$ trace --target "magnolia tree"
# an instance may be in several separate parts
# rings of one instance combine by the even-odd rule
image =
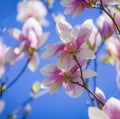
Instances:
[[[18,1],[17,9],[16,20],[22,23],[22,28],[16,27],[8,29],[4,28],[0,31],[9,34],[17,43],[17,45],[11,46],[7,46],[4,41],[4,37],[1,37],[0,44],[0,105],[0,116],[4,115],[6,119],[21,118],[25,119],[31,110],[31,106],[28,104],[46,94],[49,93],[54,95],[63,86],[65,93],[72,98],[77,98],[81,97],[84,89],[88,95],[88,99],[89,103],[87,106],[88,115],[89,119],[120,119],[120,100],[112,96],[107,98],[102,90],[97,84],[97,76],[105,74],[99,74],[97,64],[97,58],[99,53],[100,57],[99,61],[106,63],[112,64],[116,69],[116,76],[113,80],[116,82],[116,86],[120,89],[120,5],[120,0],[63,0],[59,1],[61,6],[65,7],[64,13],[54,13],[54,0],[41,1],[37,0],[24,0],[19,2]],[[31,73],[35,73],[38,66],[41,65],[40,60],[41,59],[47,60],[56,57],[56,62],[51,62],[40,68],[40,75],[44,75],[46,77],[41,81],[37,81],[32,85],[31,89],[30,96],[13,110],[6,115],[4,113],[7,107],[8,103],[4,100],[4,96],[11,87],[21,78],[22,74],[24,74],[27,67],[31,70]],[[100,13],[98,18],[94,21],[90,19],[85,20],[82,24],[78,23],[74,26],[69,23],[66,18],[67,14],[72,14],[71,22],[76,17],[80,16],[86,8],[87,9],[95,10],[99,9]],[[50,36],[56,34],[51,34],[49,30],[44,33],[44,27],[49,27],[49,22],[46,17],[49,14],[54,23],[52,29],[56,29],[56,32],[59,38],[59,43],[54,43],[46,44],[45,49],[42,53],[40,50],[40,48],[47,39],[48,41]],[[22,60],[26,56],[26,63],[22,69],[18,73],[16,77],[8,78],[9,70]],[[25,112],[22,117],[19,117],[18,113],[20,113],[25,107]],[[98,52],[103,48],[105,49],[104,53],[100,53]],[[38,53],[41,52],[41,57]],[[86,12],[89,14],[89,11]]]

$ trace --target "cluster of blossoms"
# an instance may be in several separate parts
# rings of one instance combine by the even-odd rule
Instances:
[[[44,67],[41,71],[43,74],[47,76],[47,79],[42,82],[42,87],[46,88],[50,88],[50,92],[53,93],[55,92],[63,85],[64,88],[66,93],[70,96],[73,97],[78,97],[80,96],[82,91],[82,87],[73,83],[74,82],[79,82],[82,86],[83,82],[81,78],[81,75],[83,75],[82,79],[83,78],[89,78],[96,75],[96,73],[90,70],[86,70],[80,73],[80,68],[77,63],[76,61],[76,59],[81,67],[82,67],[86,64],[88,59],[92,59],[95,58],[94,52],[89,49],[86,46],[85,48],[85,44],[89,38],[90,35],[92,30],[93,24],[91,20],[86,20],[81,26],[74,28],[64,19],[59,19],[61,20],[57,20],[56,27],[58,34],[59,35],[62,42],[63,43],[57,44],[50,44],[46,46],[46,50],[41,57],[46,59],[51,57],[57,54],[58,56],[58,60],[57,65],[55,64],[48,65]]]
[[[71,24],[67,22],[67,21],[64,17],[54,16],[54,19],[56,27],[56,31],[61,41],[60,43],[56,44],[47,44],[46,49],[40,58],[47,59],[54,57],[57,54],[57,64],[49,64],[45,66],[40,70],[42,74],[46,76],[46,79],[42,81],[41,85],[37,81],[32,87],[32,99],[40,96],[49,92],[52,94],[56,92],[63,86],[65,91],[67,95],[74,98],[78,98],[82,93],[83,89],[85,89],[90,93],[90,97],[95,104],[92,105],[95,107],[88,107],[88,114],[90,119],[120,119],[120,100],[112,97],[107,100],[104,94],[100,89],[95,86],[96,90],[92,92],[88,79],[92,77],[96,77],[97,73],[89,69],[87,69],[91,59],[95,59],[97,56],[97,54],[103,44],[105,43],[106,49],[106,54],[102,57],[103,62],[108,62],[112,64],[115,64],[117,73],[117,84],[120,89],[120,36],[119,38],[120,30],[120,15],[119,8],[120,0],[61,0],[61,5],[66,7],[65,13],[67,14],[72,13],[74,17],[78,16],[84,9],[96,8],[104,11],[98,18],[95,25],[91,19],[86,20],[80,25],[73,28]],[[39,63],[39,56],[37,52],[41,46],[46,40],[49,34],[48,32],[43,32],[43,26],[47,26],[48,23],[45,17],[47,14],[47,10],[42,1],[34,0],[25,0],[18,3],[18,14],[16,18],[18,21],[23,23],[22,29],[14,28],[9,30],[10,35],[20,43],[16,46],[12,47],[7,47],[0,38],[0,78],[2,77],[5,71],[5,66],[8,65],[10,66],[23,57],[26,52],[27,56],[27,65],[31,71],[35,71]],[[3,83],[1,79],[0,86],[0,97],[2,94]],[[4,109],[4,103],[0,100],[0,115],[2,111],[2,106]],[[54,0],[48,0],[48,4],[52,4]],[[38,92],[40,88],[45,90],[39,93]]]

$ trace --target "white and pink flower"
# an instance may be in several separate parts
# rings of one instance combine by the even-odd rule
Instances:
[[[47,76],[47,79],[43,80],[43,81],[41,85],[42,88],[45,88],[50,89],[50,93],[54,93],[63,85],[64,88],[66,93],[71,97],[75,98],[79,97],[82,93],[82,89],[83,89],[82,87],[76,84],[72,83],[73,82],[78,82],[82,85],[83,82],[82,81],[80,77],[81,75],[77,65],[76,64],[69,56],[66,57],[65,55],[67,54],[61,54],[60,58],[61,57],[63,57],[59,60],[58,61],[57,65],[55,64],[51,64],[47,65],[41,69],[41,73],[42,73]],[[97,74],[93,71],[89,70],[85,70],[84,72],[83,70],[83,78],[89,78],[96,75]],[[81,59],[80,64],[81,66],[85,64],[86,62],[86,61]]]
[[[117,99],[113,97],[111,97],[105,104],[102,109],[102,110],[99,109],[95,107],[89,107],[88,114],[89,112],[89,118],[92,119],[120,119],[120,100]]]
[[[35,53],[47,38],[48,37],[48,33],[44,33],[42,32],[42,28],[38,21],[32,17],[28,19],[25,23],[22,29],[22,31],[18,29],[14,28],[15,29],[10,30],[11,35],[17,40],[21,42],[22,43],[18,46],[16,46],[16,47],[9,50],[8,55],[11,56],[7,58],[9,59],[11,58],[10,62],[11,61],[14,61],[20,57],[21,57],[22,54],[26,51],[28,53],[29,57],[31,57],[32,58],[29,65],[28,65],[31,69],[33,71],[37,68],[35,68],[38,64],[38,60],[39,61],[37,54]],[[33,67],[34,66],[34,69]]]
[[[22,1],[18,3],[18,11],[17,20],[20,21],[24,22],[31,17],[33,17],[39,21],[39,22],[43,24],[45,20],[45,16],[47,15],[47,11],[46,8],[42,2],[38,0],[28,0],[26,1]]]
[[[91,59],[95,58],[95,56],[93,52],[93,51],[90,50],[83,45],[87,42],[87,41],[89,38],[91,34],[93,25],[92,20],[87,20],[80,26],[74,29],[72,27],[66,20],[60,19],[62,20],[57,20],[57,26],[56,24],[57,31],[62,43],[60,44],[51,44],[46,46],[46,51],[42,54],[42,58],[46,59],[51,57],[62,52],[67,52],[68,55],[75,55],[84,59]]]

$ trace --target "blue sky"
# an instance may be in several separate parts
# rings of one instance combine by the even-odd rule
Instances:
[[[81,97],[77,99],[74,99],[65,94],[65,93],[62,87],[58,92],[53,95],[47,94],[36,100],[35,100],[31,103],[32,107],[32,112],[29,114],[28,119],[88,119],[87,112],[87,106],[86,102],[88,101],[88,96],[86,91],[83,91],[83,93]],[[30,94],[32,84],[36,81],[36,80],[41,82],[45,77],[40,74],[40,68],[47,64],[56,62],[56,59],[48,60],[44,60],[40,59],[40,64],[36,72],[35,73],[31,73],[31,72],[28,68],[25,72],[21,77],[16,83],[16,84],[6,91],[3,96],[2,99],[6,101],[6,106],[4,111],[0,118],[1,119],[5,119],[5,115],[10,113],[27,98],[29,97],[29,92]],[[104,52],[104,48],[103,48],[98,55],[98,75],[97,79],[98,87],[100,87],[105,93],[107,98],[111,97],[112,96],[120,98],[117,87],[116,88],[115,75],[115,69],[113,66],[99,62],[99,59],[100,53]],[[22,24],[17,21],[16,22],[17,8],[17,2],[20,0],[0,0],[0,28],[6,27],[7,28],[15,28],[13,27],[21,28]],[[99,15],[99,10],[98,10],[92,9],[94,10],[87,10],[77,17],[73,19],[71,15],[67,15],[66,18],[73,26],[80,24],[86,19],[93,19],[95,24],[96,19]],[[50,25],[48,28],[44,28],[45,31],[50,31],[50,35],[48,39],[44,45],[41,48],[39,55],[40,56],[44,50],[44,48],[46,44],[59,42],[59,38],[56,34],[55,27],[53,21],[52,21],[50,16],[48,14],[47,18],[50,23]],[[18,62],[12,67],[8,73],[9,79],[10,82],[17,75],[24,65],[26,61],[26,57]],[[5,43],[9,46],[13,46],[18,43],[6,32],[5,33],[1,32],[0,31],[0,36],[4,38]],[[56,13],[60,12],[63,13],[64,8],[60,6],[60,0],[55,0],[54,8],[53,9]],[[16,119],[21,119],[21,115],[23,114],[23,110],[19,113],[19,117]]]

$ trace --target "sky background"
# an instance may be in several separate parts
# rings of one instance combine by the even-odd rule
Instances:
[[[83,92],[82,96],[76,99],[72,98],[65,94],[65,93],[62,87],[58,92],[53,95],[47,94],[34,101],[31,103],[32,109],[31,113],[29,114],[27,119],[88,119],[87,113],[87,106],[86,102],[88,101],[88,96],[86,91],[83,91]],[[47,64],[56,62],[56,60],[57,59],[53,58],[49,60],[44,60],[40,59],[40,63],[35,73],[33,73],[27,68],[25,72],[16,83],[15,85],[14,85],[9,89],[5,92],[1,100],[5,100],[6,104],[5,109],[0,117],[0,119],[5,119],[6,114],[10,114],[19,105],[25,100],[28,98],[30,93],[32,84],[36,81],[41,81],[46,78],[44,76],[40,74],[40,68],[41,68]],[[116,85],[115,78],[115,69],[113,66],[106,64],[101,63],[99,60],[100,53],[104,52],[104,46],[100,51],[98,55],[98,72],[97,81],[98,87],[102,89],[104,92],[107,98],[111,97],[111,96],[115,97],[120,98],[120,93],[117,88]],[[17,10],[17,4],[20,0],[0,0],[0,27],[1,29],[5,27],[6,28],[10,29],[11,28],[22,28],[22,24],[16,20]],[[83,22],[87,19],[93,19],[94,24],[101,11],[93,9],[91,10],[86,10],[81,14],[77,17],[73,19],[71,15],[66,15],[66,17],[67,21],[71,23],[74,26]],[[48,39],[45,44],[41,47],[39,54],[39,57],[45,49],[46,48],[44,48],[46,44],[59,42],[60,40],[56,33],[55,26],[52,19],[51,19],[50,15],[46,15],[48,16],[46,17],[50,24],[50,26],[46,28],[44,28],[44,31],[49,31],[50,35]],[[23,59],[19,61],[11,68],[7,74],[9,78],[8,83],[20,72],[26,61],[26,57],[23,58]],[[19,43],[17,42],[6,32],[1,32],[0,30],[0,37],[3,37],[4,42],[9,46],[14,46]],[[64,8],[60,6],[60,0],[55,0],[53,11],[56,13],[63,13],[64,9]],[[23,109],[18,115],[17,119],[21,119],[21,117],[23,114]]]

